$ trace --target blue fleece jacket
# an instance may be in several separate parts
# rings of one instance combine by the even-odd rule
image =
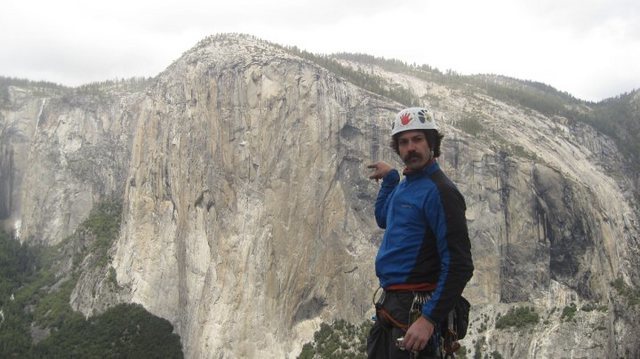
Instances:
[[[376,273],[383,288],[398,284],[411,284],[432,283],[437,285],[430,299],[423,307],[422,314],[435,323],[441,323],[452,308],[473,273],[473,265],[465,215],[466,205],[463,197],[456,187],[441,170],[437,162],[433,162],[421,171],[407,175],[401,183],[398,171],[393,170],[384,177],[375,205],[375,217],[379,226],[386,230],[376,258]]]

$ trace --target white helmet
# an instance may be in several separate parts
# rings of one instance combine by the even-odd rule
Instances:
[[[426,130],[430,129],[437,130],[437,126],[435,122],[435,114],[426,108],[416,107],[407,108],[399,112],[396,116],[392,124],[391,136],[405,131],[416,130]]]

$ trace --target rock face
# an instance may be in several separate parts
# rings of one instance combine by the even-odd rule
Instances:
[[[402,105],[364,90],[333,73],[272,44],[243,35],[222,35],[205,39],[156,77],[144,91],[112,90],[100,95],[43,93],[9,86],[9,99],[0,110],[0,220],[22,240],[56,244],[73,231],[100,198],[122,196],[124,208],[120,235],[111,251],[110,271],[104,267],[83,275],[72,297],[72,306],[88,315],[120,301],[139,302],[154,314],[170,320],[181,336],[187,358],[294,357],[321,322],[341,318],[357,323],[371,317],[371,295],[377,284],[372,263],[382,234],[373,221],[373,206],[379,185],[367,179],[367,163],[380,159],[399,165],[388,145],[388,123]],[[477,91],[455,88],[370,66],[366,70],[415,93],[428,105],[447,116],[441,124],[445,137],[440,164],[465,196],[476,271],[464,294],[474,305],[470,334],[463,344],[474,351],[499,352],[505,357],[636,357],[640,350],[634,340],[638,329],[636,312],[626,308],[609,283],[620,277],[630,286],[640,286],[638,213],[631,198],[634,178],[625,172],[613,141],[589,127],[560,117],[549,118],[525,108],[512,106]],[[496,316],[519,304],[534,306],[543,319],[532,330],[521,332],[493,329]],[[601,310],[579,310],[572,322],[561,318],[562,309],[572,304],[605,308]],[[116,294],[100,285],[114,271],[120,290]],[[478,120],[472,132],[464,123],[471,116]]]
[[[214,353],[229,353],[241,357],[284,356],[291,350],[293,327],[310,319],[329,319],[336,315],[360,321],[369,307],[370,289],[374,287],[371,262],[376,234],[370,214],[375,188],[362,175],[370,143],[354,140],[371,131],[366,124],[372,119],[388,117],[389,103],[373,97],[321,69],[258,42],[231,38],[202,44],[172,65],[150,90],[139,115],[126,191],[124,223],[114,259],[119,282],[132,285],[132,298],[175,324],[191,357],[202,357]]]
[[[0,192],[0,215],[6,229],[16,231],[17,237],[47,244],[56,244],[69,235],[86,216],[96,201],[105,197],[120,196],[123,191],[130,155],[130,143],[134,132],[128,111],[135,111],[135,107],[128,106],[129,94],[117,93],[96,95],[89,92],[76,93],[72,91],[62,94],[35,89],[27,90],[11,86],[8,109],[2,111],[1,157],[0,162],[2,184]]]

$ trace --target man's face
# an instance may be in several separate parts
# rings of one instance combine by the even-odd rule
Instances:
[[[431,151],[423,131],[414,130],[400,133],[398,136],[398,150],[400,156],[409,170],[419,170],[425,167],[431,159]]]

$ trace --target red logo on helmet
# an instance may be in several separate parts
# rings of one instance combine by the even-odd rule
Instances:
[[[402,125],[406,125],[411,121],[411,117],[410,113],[406,113],[401,115],[401,121]]]

